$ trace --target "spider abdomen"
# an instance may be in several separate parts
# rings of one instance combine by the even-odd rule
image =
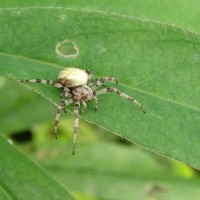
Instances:
[[[88,79],[88,75],[86,71],[80,69],[74,68],[65,68],[64,70],[60,71],[59,76],[58,74],[58,79],[59,83],[65,87],[71,88],[81,86],[87,84]]]

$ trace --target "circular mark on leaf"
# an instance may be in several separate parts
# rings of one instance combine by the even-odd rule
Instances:
[[[77,57],[79,53],[79,49],[78,47],[73,41],[69,40],[65,40],[62,42],[57,43],[56,48],[55,50],[57,55],[60,57],[67,59],[72,59]]]
[[[63,14],[60,14],[59,17],[59,21],[61,22],[65,22],[67,19],[68,18],[67,15]]]

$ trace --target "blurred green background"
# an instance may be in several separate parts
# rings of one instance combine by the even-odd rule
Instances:
[[[73,128],[73,118],[70,113],[64,114],[58,128],[59,135],[58,140],[54,140],[54,132],[53,121],[55,116],[56,110],[55,106],[42,97],[32,91],[26,87],[10,79],[0,78],[0,132],[4,135],[26,154],[41,166],[51,176],[67,189],[76,199],[83,200],[105,200],[142,199],[146,200],[161,199],[167,200],[178,199],[184,200],[193,199],[200,199],[199,181],[199,171],[193,169],[181,163],[153,153],[137,146],[122,138],[96,126],[80,120],[78,139],[75,157],[71,155],[72,148]],[[200,29],[199,17],[200,11],[200,2],[196,0],[173,1],[169,0],[159,1],[132,1],[128,0],[124,1],[120,0],[116,1],[80,1],[53,1],[49,2],[44,0],[39,2],[31,2],[11,0],[9,1],[1,1],[0,5],[2,8],[31,6],[57,6],[82,9],[91,9],[118,13],[140,17],[177,25],[198,32]]]

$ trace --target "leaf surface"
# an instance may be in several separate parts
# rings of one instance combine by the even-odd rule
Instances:
[[[0,6],[5,8],[9,8],[20,7],[45,7],[49,6],[54,7],[64,7],[80,9],[89,10],[98,10],[115,13],[119,13],[131,16],[134,16],[156,20],[162,22],[180,26],[196,31],[200,32],[199,13],[199,0],[163,0],[161,4],[159,0],[139,0],[141,1],[135,0],[115,0],[115,3],[111,0],[101,0],[101,2],[95,0],[88,2],[88,0],[83,0],[63,1],[62,2],[55,0],[48,1],[46,0],[35,1],[33,0],[28,1],[24,0],[10,0],[8,1],[0,2]]]
[[[26,9],[9,9],[0,11],[0,75],[11,77],[18,80],[39,78],[56,80],[58,71],[67,66],[75,66],[84,69],[92,69],[96,77],[109,76],[114,76],[118,78],[120,83],[117,87],[137,100],[145,107],[147,114],[142,114],[136,105],[114,94],[101,95],[99,99],[99,112],[94,112],[94,102],[89,102],[87,112],[82,114],[82,118],[96,124],[149,149],[174,158],[198,168],[200,167],[200,148],[199,144],[200,122],[199,102],[200,94],[199,80],[200,68],[200,43],[199,36],[186,30],[162,24],[112,14],[66,9],[48,9],[28,8]],[[65,40],[73,41],[79,49],[79,55],[73,59],[65,59],[57,56],[55,52],[56,45]],[[58,102],[60,90],[49,86],[37,84],[29,84],[29,86],[53,102]]]
[[[32,199],[62,199],[71,200],[73,199],[69,194],[66,189],[51,177],[33,161],[29,158],[25,156],[22,152],[18,151],[15,147],[8,143],[2,135],[0,135],[0,155],[1,159],[0,164],[0,195],[1,199],[9,200],[12,199],[19,199],[23,200]]]

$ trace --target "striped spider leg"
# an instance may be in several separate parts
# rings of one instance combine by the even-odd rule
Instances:
[[[63,91],[60,95],[60,104],[58,105],[61,105],[64,112],[67,113],[64,102],[65,101],[64,98],[65,97],[71,98],[71,94],[68,89],[69,88],[64,87]]]
[[[140,103],[130,96],[120,91],[119,89],[111,87],[108,87],[104,88],[100,90],[96,91],[96,95],[98,96],[99,95],[108,93],[113,92],[128,100],[129,100],[135,104],[140,107],[140,108],[144,114],[146,113],[143,107]]]
[[[37,83],[48,84],[53,86],[57,88],[63,89],[63,91],[60,96],[60,100],[62,101],[64,96],[66,96],[66,93],[70,92],[68,91],[70,90],[59,83],[52,80],[36,79],[32,79],[30,80],[21,80],[22,83]],[[64,112],[66,112],[65,107],[63,107]]]
[[[73,144],[72,155],[76,154],[75,153],[75,150],[77,137],[78,129],[79,119],[79,115],[80,101],[75,101],[74,108],[74,133]]]
[[[99,79],[91,79],[91,80],[88,85],[90,86],[88,87],[90,87],[94,90],[98,87],[102,86],[106,86],[104,84],[104,82],[108,81],[111,82],[116,82],[114,83],[118,84],[118,80],[114,77],[103,77]]]
[[[66,112],[65,107],[70,104],[73,103],[73,99],[69,99],[67,100],[61,100],[60,104],[58,104],[57,109],[56,116],[54,122],[55,137],[57,140],[57,129],[61,114],[61,110],[63,109],[65,113]]]
[[[104,84],[104,82],[108,81],[111,82],[116,82],[114,83],[118,84],[118,80],[114,77],[103,77],[99,79],[95,78],[91,79],[88,85],[90,86],[88,87],[92,87],[91,88],[94,92],[96,89],[98,87],[102,86],[106,87]],[[98,108],[98,100],[97,95],[94,96],[95,102],[95,109],[97,112]],[[94,93],[94,94],[96,93],[95,91]]]
[[[57,88],[63,89],[63,91],[60,96],[60,101],[62,102],[64,96],[66,97],[70,97],[69,89],[66,87],[65,87],[61,84],[52,80],[36,79],[32,79],[30,80],[21,80],[22,83],[37,83],[48,84],[53,86]],[[66,110],[64,106],[63,105],[63,110],[66,114]]]
[[[118,89],[117,88],[107,87],[104,85],[104,82],[108,81],[111,82],[116,82],[114,83],[118,84],[118,80],[114,77],[102,77],[102,78],[94,80],[93,79],[91,83],[90,81],[90,88],[91,86],[92,90],[96,90],[97,87],[103,86],[106,88],[104,88],[100,90],[95,91],[96,95],[95,96],[95,110],[97,110],[98,106],[98,100],[97,96],[103,94],[111,92],[114,92],[122,97],[131,101],[137,105],[139,106],[143,113],[145,113],[143,106],[137,101],[135,99],[128,95],[122,92]]]
[[[65,98],[63,97],[71,97],[71,94],[69,93],[69,89],[65,87],[59,83],[52,80],[36,79],[33,79],[29,80],[23,80],[20,82],[25,83],[37,83],[48,84],[53,86],[57,88],[63,89],[63,91],[60,95],[60,104],[57,105],[57,110],[56,117],[54,122],[55,136],[56,140],[57,138],[57,126],[60,118],[61,110],[62,108],[65,113],[66,113],[66,109],[65,107],[74,101],[72,99],[67,101],[63,99]]]
[[[54,87],[63,89],[65,87],[59,83],[52,80],[48,80],[38,79],[32,79],[30,80],[21,80],[22,83],[39,83],[53,85]]]

